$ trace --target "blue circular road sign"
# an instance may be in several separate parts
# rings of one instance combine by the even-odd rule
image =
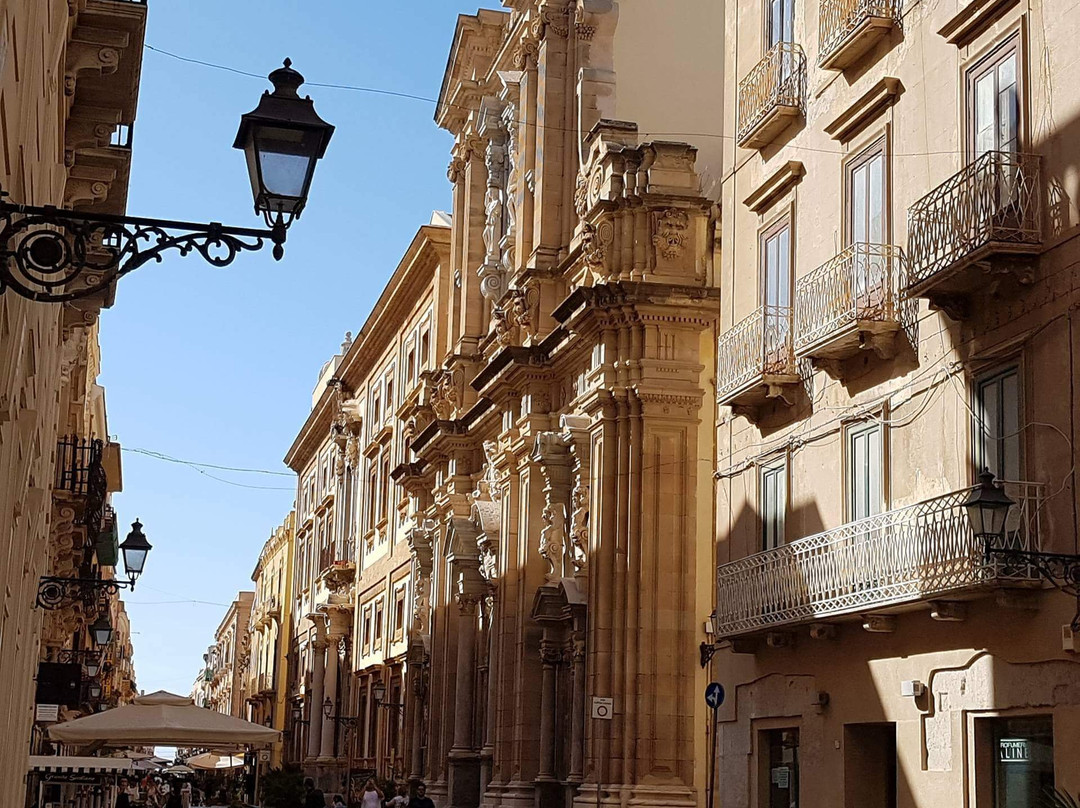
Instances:
[[[716,710],[723,703],[725,696],[725,692],[723,686],[718,683],[714,682],[707,685],[705,692],[705,699],[706,703],[711,709]]]

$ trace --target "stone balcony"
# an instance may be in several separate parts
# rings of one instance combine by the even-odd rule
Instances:
[[[854,65],[880,40],[900,24],[901,3],[897,0],[821,0],[819,8],[819,37],[820,49],[818,63],[822,69],[843,70]]]
[[[850,616],[863,616],[871,626],[887,625],[887,613],[941,598],[951,602],[1004,586],[1035,586],[1040,579],[1031,567],[1008,567],[984,557],[982,541],[973,534],[963,503],[971,491],[965,488],[801,539],[719,566],[717,576],[717,617],[714,625],[717,639],[729,639],[751,634],[785,631],[796,626]],[[1006,483],[1006,489],[1019,506],[1012,511],[1007,528],[1010,546],[1018,550],[1039,551],[1039,508],[1043,498],[1042,485],[1031,483]],[[867,614],[885,612],[886,621],[869,621]],[[938,614],[948,613],[948,607],[938,605]]]
[[[794,349],[797,356],[809,358],[836,378],[840,376],[840,362],[871,349],[883,359],[894,355],[895,336],[902,326],[904,300],[899,296],[905,282],[903,254],[897,246],[856,242],[810,273],[797,280],[795,290]]]
[[[1004,278],[1027,284],[1032,278],[1031,258],[1043,249],[1039,199],[1040,161],[1039,156],[1002,152],[986,152],[911,206],[908,215],[908,295],[928,298],[932,304],[960,320],[966,313],[965,299],[976,292],[990,290]]]
[[[761,306],[750,315],[723,333],[718,342],[717,403],[740,409],[756,407],[774,398],[784,398],[787,388],[800,385],[801,379],[797,371],[792,339],[792,311],[791,307]]]
[[[806,59],[802,48],[796,43],[782,42],[772,47],[761,60],[738,85],[738,120],[737,143],[740,147],[758,149],[769,144],[785,129],[804,114],[806,97]]]

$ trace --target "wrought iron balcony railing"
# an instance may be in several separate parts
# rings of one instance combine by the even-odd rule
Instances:
[[[107,477],[102,463],[104,443],[99,439],[85,439],[74,436],[64,436],[57,441],[56,469],[54,490],[63,491],[83,500],[81,523],[89,527],[94,534],[101,526],[107,494]]]
[[[1040,161],[1037,155],[987,151],[910,207],[908,217],[909,294],[921,294],[926,288],[943,280],[957,268],[983,259],[996,252],[1031,253],[1038,251],[1041,240],[1039,189]]]
[[[766,144],[804,110],[806,91],[806,60],[802,48],[796,43],[783,42],[775,44],[762,59],[738,85],[738,126],[737,139],[740,146],[756,148]]]
[[[1038,581],[1038,574],[1029,566],[1007,567],[985,558],[983,542],[973,534],[963,503],[971,491],[967,488],[854,522],[719,566],[716,633],[723,638],[928,599],[987,584]],[[1039,506],[1043,497],[1040,483],[1006,483],[1009,494],[1017,503],[1007,527],[1010,543],[1016,550],[1039,550]]]
[[[763,306],[722,334],[718,344],[718,366],[717,393],[720,404],[731,404],[746,388],[798,380],[792,340],[792,311],[791,307]]]
[[[901,0],[821,0],[819,10],[819,66],[828,69],[842,69],[851,65],[900,20]]]
[[[900,248],[890,245],[857,242],[796,282],[794,347],[798,355],[814,355],[816,347],[823,354],[830,353],[818,347],[843,338],[845,331],[858,330],[860,325],[872,329],[874,323],[895,330],[900,321],[900,291],[905,287],[903,253]]]

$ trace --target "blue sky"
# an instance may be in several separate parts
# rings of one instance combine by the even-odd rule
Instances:
[[[147,266],[120,281],[115,306],[102,315],[101,340],[110,432],[128,449],[143,449],[202,463],[287,471],[281,460],[306,417],[320,365],[336,350],[346,330],[357,331],[418,226],[451,202],[445,173],[452,138],[434,125],[432,105],[414,100],[307,86],[320,114],[338,128],[316,175],[309,205],[289,234],[284,261],[275,264],[268,251],[241,256],[230,268],[215,269],[193,255]],[[261,545],[293,504],[293,478],[207,470],[231,482],[277,489],[244,488],[212,479],[191,468],[124,452],[124,491],[114,499],[123,528],[138,516],[154,548],[136,591],[125,596],[132,618],[139,689],[187,693],[225,609],[238,590],[251,587],[250,577]],[[265,75],[288,56],[309,81],[369,86],[434,98],[438,94],[457,13],[500,7],[496,0],[420,0],[386,3],[345,0],[151,0],[146,42],[157,49]],[[256,226],[242,153],[231,148],[241,114],[253,108],[268,82],[179,61],[148,49],[144,57],[128,211],[133,215]]]

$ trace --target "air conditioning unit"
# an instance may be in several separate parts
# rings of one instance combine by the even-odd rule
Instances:
[[[914,698],[921,697],[925,691],[925,686],[920,680],[906,680],[901,682],[901,696]]]

